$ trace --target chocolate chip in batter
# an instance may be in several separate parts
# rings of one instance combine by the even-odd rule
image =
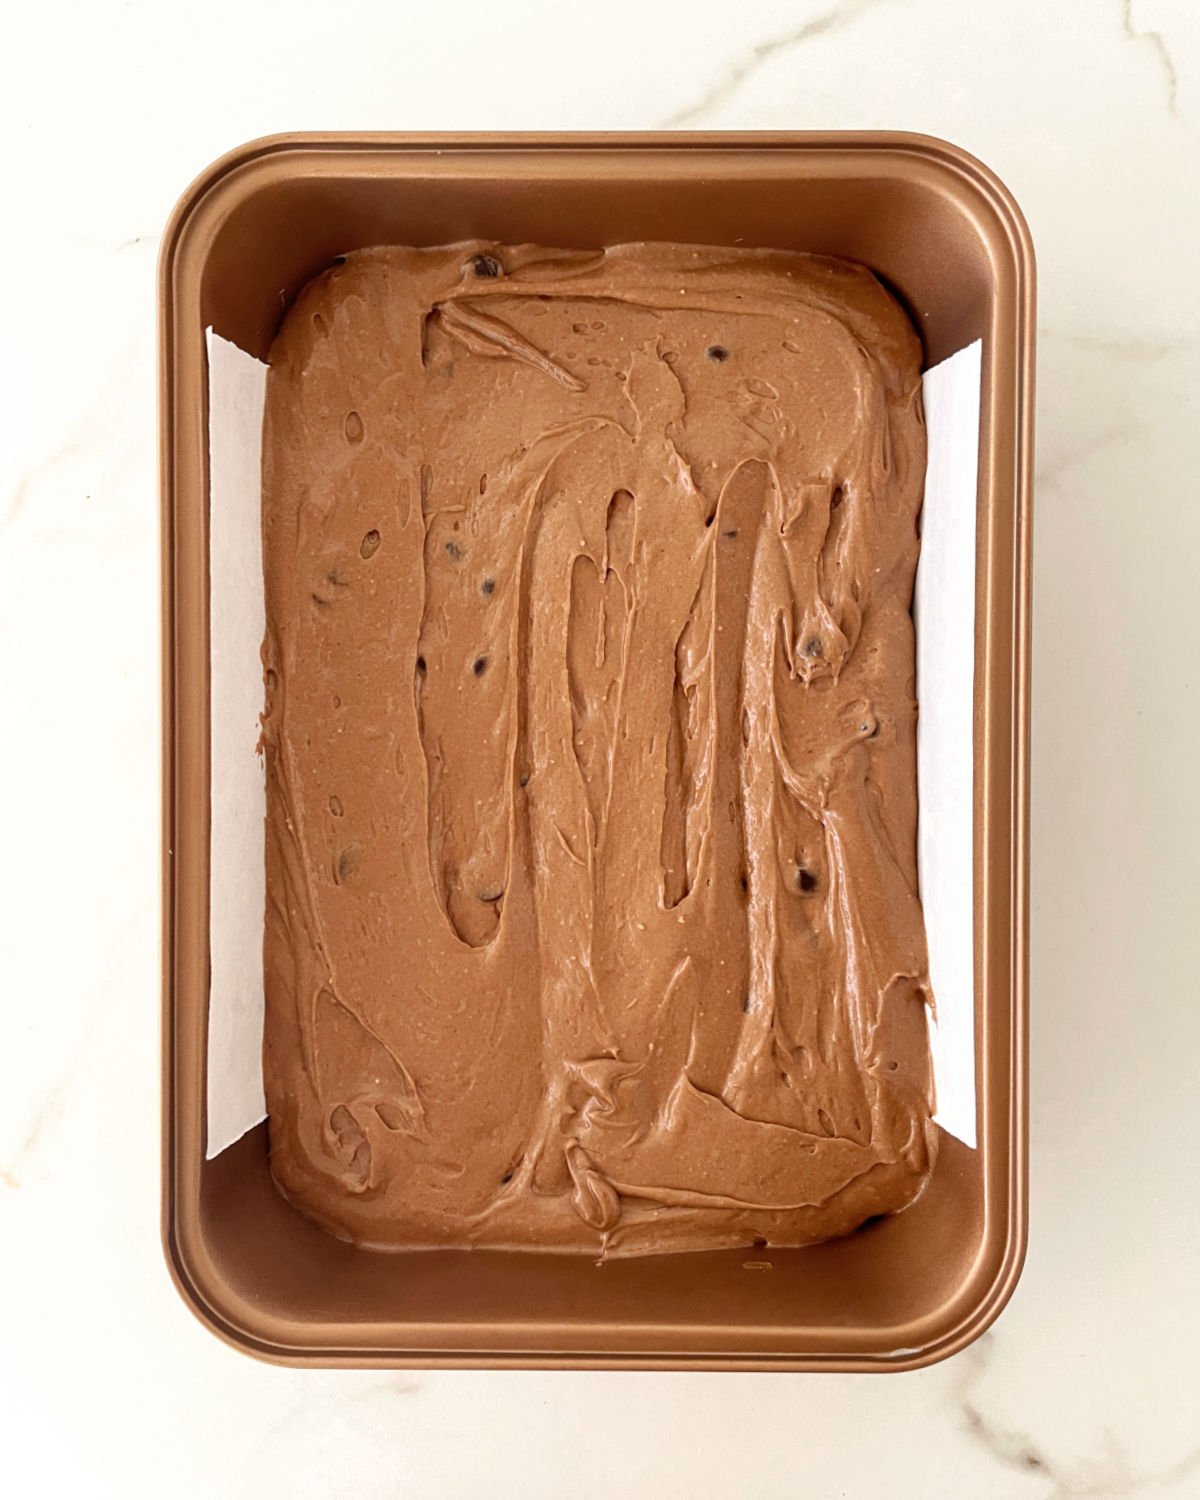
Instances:
[[[360,544],[360,555],[364,560],[369,559],[377,552],[381,544],[381,535],[377,529],[372,528],[366,532]]]
[[[811,658],[818,658],[823,656],[823,644],[819,636],[812,636],[805,644],[803,648],[805,655]]]
[[[818,876],[802,865],[798,865],[796,872],[796,884],[799,891],[805,894],[811,894],[818,888]]]
[[[492,279],[499,277],[502,273],[503,269],[498,260],[493,256],[486,254],[479,254],[473,257],[471,265],[474,275],[479,278]]]
[[[460,546],[455,541],[446,541],[444,549],[447,556],[451,561],[457,562],[461,560],[463,554]]]
[[[425,675],[427,670],[426,658],[422,655],[418,655],[416,662],[416,669],[419,675]]]
[[[707,358],[715,362],[723,362],[729,358],[729,352],[727,348],[718,344],[710,345],[706,350],[706,354]]]
[[[476,658],[472,665],[473,674],[477,677],[481,677],[487,669],[488,663],[487,655],[483,655]]]
[[[495,588],[495,580],[491,577],[485,577],[482,581],[480,586],[482,595],[489,598],[494,592]]]

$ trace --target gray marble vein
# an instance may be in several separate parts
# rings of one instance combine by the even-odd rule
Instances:
[[[23,473],[12,488],[7,503],[0,511],[0,529],[12,526],[27,510],[33,493],[63,465],[83,454],[94,454],[112,420],[112,391],[125,389],[138,370],[145,346],[142,340],[133,340],[119,353],[88,405],[64,434],[62,441]],[[127,438],[116,452],[116,459],[122,462],[128,454],[136,451],[136,441]],[[54,495],[55,485],[46,485],[47,493]],[[111,253],[117,254],[125,246],[117,246]],[[91,494],[85,494],[84,499],[90,502]],[[137,241],[132,240],[125,243],[133,246]]]
[[[1137,364],[1151,364],[1169,356],[1200,348],[1200,334],[1183,334],[1167,338],[1124,337],[1117,338],[1080,334],[1055,334],[1042,329],[1038,334],[1042,340],[1057,339],[1075,349]]]
[[[1133,42],[1146,42],[1154,51],[1165,80],[1168,114],[1178,118],[1178,93],[1179,83],[1178,72],[1170,50],[1162,33],[1152,29],[1135,27],[1132,15],[1133,0],[1121,0],[1121,24],[1126,39]]]
[[[13,489],[8,504],[0,513],[0,528],[13,524],[25,510],[31,492],[39,482],[65,460],[75,455],[78,450],[78,443],[70,441],[53,451],[23,474]]]
[[[997,1350],[996,1334],[989,1331],[959,1357],[963,1373],[956,1397],[966,1433],[994,1460],[1019,1474],[1047,1479],[1054,1488],[1028,1492],[1041,1500],[1099,1500],[1148,1494],[1200,1472],[1200,1446],[1188,1451],[1172,1465],[1154,1470],[1137,1470],[1113,1433],[1105,1432],[1104,1452],[1092,1451],[1087,1458],[1085,1475],[1071,1474],[1061,1459],[1054,1458],[1026,1430],[1008,1426],[988,1412],[977,1390]]]
[[[977,1397],[976,1390],[991,1362],[995,1346],[995,1334],[986,1333],[960,1356],[963,1375],[958,1394],[958,1401],[966,1432],[996,1460],[1025,1474],[1051,1473],[1049,1463],[1025,1434],[1006,1429],[985,1412]]]
[[[663,128],[675,128],[695,123],[702,123],[704,117],[718,108],[737,92],[766,62],[817,37],[839,31],[855,22],[863,13],[879,4],[882,0],[847,0],[832,9],[779,36],[771,38],[755,46],[747,55],[730,65],[701,98],[667,117],[662,123]]]

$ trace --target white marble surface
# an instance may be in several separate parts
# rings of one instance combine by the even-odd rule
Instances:
[[[598,10],[546,0],[349,4],[44,0],[5,19],[2,439],[0,449],[0,783],[4,790],[0,1091],[0,1415],[7,1492],[24,1496],[632,1496],[876,1497],[902,1500],[1200,1495],[1194,1347],[1200,1334],[1196,965],[1200,800],[1196,792],[1200,523],[1193,456],[1200,423],[1200,16],[1191,0],[742,0],[736,5],[615,0]],[[192,1319],[168,1283],[157,1244],[157,624],[153,276],[156,241],[173,200],[197,169],[241,139],[289,128],[634,128],[666,124],[700,127],[901,127],[941,134],[978,153],[1008,181],[1032,221],[1041,279],[1034,695],[1032,1239],[1024,1281],[994,1331],[966,1354],[918,1375],[870,1377],[306,1373],[264,1367],[226,1349]]]

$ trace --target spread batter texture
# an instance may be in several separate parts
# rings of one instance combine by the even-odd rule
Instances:
[[[924,466],[919,340],[898,304],[863,267],[794,253],[642,243],[596,253],[477,243],[356,252],[311,283],[288,313],[272,351],[265,428],[267,874],[265,1071],[273,1176],[288,1198],[333,1233],[375,1247],[524,1247],[615,1255],[821,1240],[911,1202],[933,1165],[927,959],[917,886],[913,589]]]

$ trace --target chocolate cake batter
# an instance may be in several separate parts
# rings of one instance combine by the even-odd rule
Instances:
[[[369,1245],[526,1247],[619,1255],[825,1239],[913,1200],[932,1166],[927,957],[916,879],[914,643],[910,611],[924,464],[918,339],[899,306],[862,267],[797,254],[649,244],[586,253],[478,244],[356,252],[312,283],[289,312],[272,351],[265,430],[267,869],[265,1074],[274,1176],[287,1197],[334,1233]]]

